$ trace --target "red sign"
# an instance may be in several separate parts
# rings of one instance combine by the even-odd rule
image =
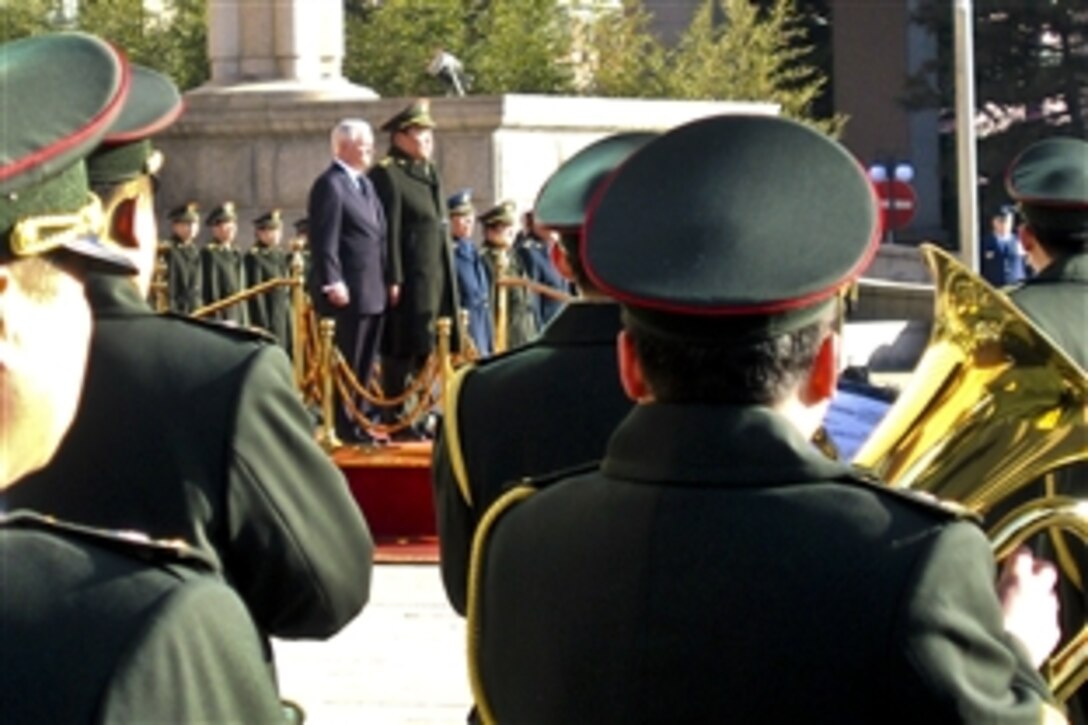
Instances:
[[[916,197],[913,187],[908,183],[896,180],[873,182],[882,209],[885,229],[893,230],[905,228],[913,219],[916,207]]]

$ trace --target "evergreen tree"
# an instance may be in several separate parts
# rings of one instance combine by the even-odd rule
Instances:
[[[473,32],[473,43],[465,50],[464,61],[474,75],[473,90],[478,93],[569,93],[573,90],[572,45],[572,29],[569,14],[554,0],[492,0],[475,4],[476,13],[470,16],[469,25]]]
[[[667,50],[651,31],[652,15],[646,11],[639,0],[623,0],[622,8],[603,12],[584,29],[583,42],[586,58],[592,70],[586,90],[587,94],[609,97],[638,97],[661,98],[666,97]]]

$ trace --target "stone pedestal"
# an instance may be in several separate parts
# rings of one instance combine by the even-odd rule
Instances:
[[[249,220],[271,207],[281,208],[289,222],[304,215],[310,183],[331,162],[330,133],[337,121],[349,117],[364,118],[375,127],[379,157],[385,153],[389,140],[376,128],[414,99],[369,99],[355,87],[331,80],[307,86],[293,81],[221,87],[208,86],[186,95],[187,113],[156,142],[168,154],[160,195],[160,211],[193,199],[206,210],[227,199],[235,202],[240,210],[239,241],[246,246],[252,236]],[[663,130],[698,117],[721,113],[774,113],[774,105],[749,103],[665,101],[519,95],[434,98],[431,111],[436,121],[436,160],[448,192],[471,186],[479,210],[500,199],[513,199],[522,211],[530,208],[541,183],[563,161],[594,140],[619,131],[640,129]]]

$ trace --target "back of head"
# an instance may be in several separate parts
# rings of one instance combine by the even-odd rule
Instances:
[[[686,124],[647,144],[627,160],[599,195],[588,216],[583,261],[586,273],[599,289],[623,303],[626,329],[634,340],[648,382],[657,400],[676,402],[736,403],[774,403],[805,372],[837,311],[842,291],[859,276],[875,254],[881,230],[873,187],[856,160],[838,143],[797,122],[765,116],[718,116]],[[684,179],[684,183],[662,184],[661,179]]]
[[[1006,175],[1006,187],[1009,194],[1017,203],[1026,223],[1036,238],[1052,257],[1081,253],[1088,249],[1088,142],[1070,137],[1053,137],[1034,143],[1020,153],[1010,165]]]

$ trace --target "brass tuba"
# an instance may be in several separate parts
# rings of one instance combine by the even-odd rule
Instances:
[[[1056,470],[1088,459],[1088,375],[1026,317],[1005,294],[991,287],[943,250],[924,244],[921,251],[934,276],[936,293],[934,325],[928,345],[905,389],[852,461],[894,487],[914,489],[961,504],[980,515],[1003,514],[987,532],[1000,559],[1030,537],[1044,532],[1053,539],[1057,551],[1067,551],[1065,536],[1074,536],[1088,544],[1088,501],[1058,495],[1051,485],[1039,485],[1039,496],[1030,485],[1052,476]],[[1055,694],[1064,701],[1088,678],[1088,624],[1047,662],[1046,673]],[[1069,570],[1078,566],[1071,557],[1058,558],[1067,576],[1083,585],[1088,572]]]

